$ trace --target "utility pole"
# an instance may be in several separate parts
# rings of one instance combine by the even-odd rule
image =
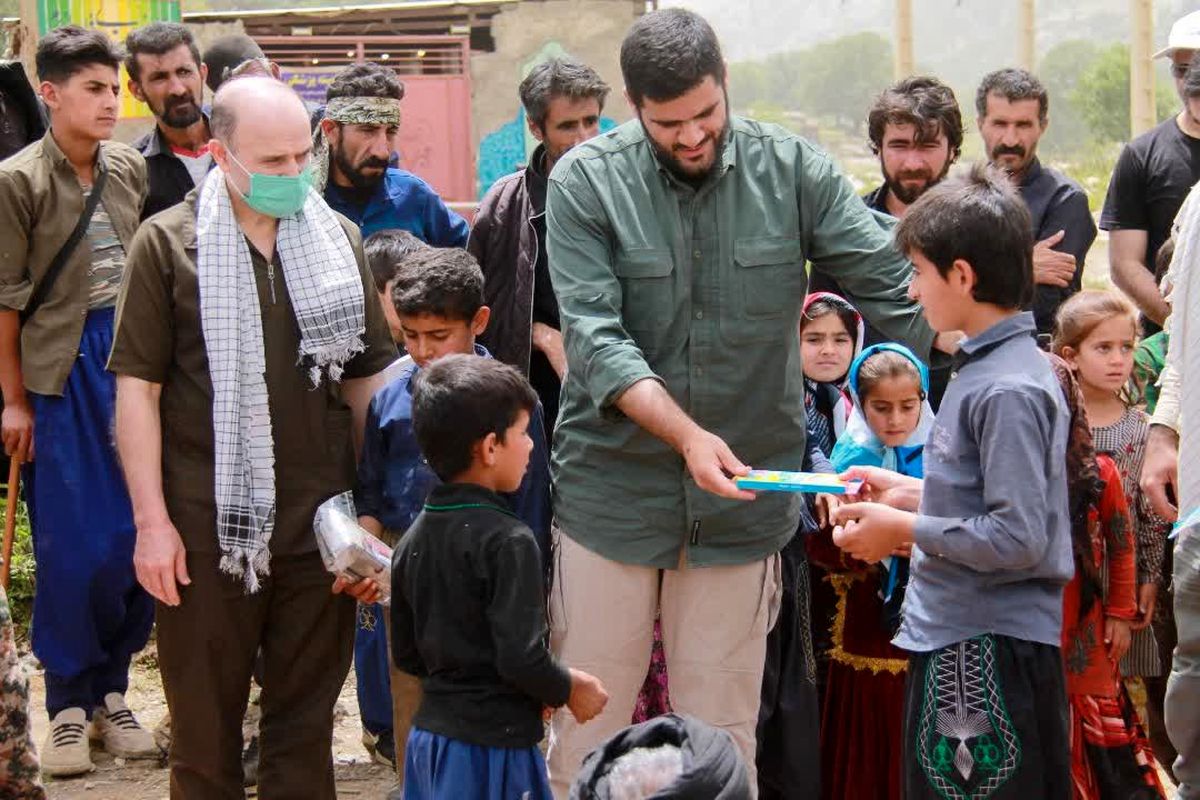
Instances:
[[[896,0],[895,4],[894,41],[894,79],[899,80],[913,74],[915,70],[913,48],[913,29],[912,0]]]
[[[1130,56],[1130,81],[1131,139],[1150,129],[1156,124],[1155,82],[1152,57],[1153,49],[1153,0],[1130,0],[1131,37]]]
[[[1031,72],[1035,70],[1036,48],[1036,0],[1019,0],[1020,5],[1019,22],[1019,66]]]

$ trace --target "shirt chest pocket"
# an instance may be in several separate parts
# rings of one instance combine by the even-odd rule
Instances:
[[[667,327],[674,311],[675,291],[674,261],[669,249],[637,249],[624,251],[615,259],[614,270],[620,281],[622,292],[622,320],[626,329],[636,340],[637,335],[660,331]]]
[[[786,334],[780,324],[793,318],[801,303],[805,278],[803,249],[798,239],[781,236],[740,238],[734,242],[734,255],[728,290],[723,293],[722,333],[732,342],[774,341]]]
[[[762,237],[736,240],[734,250],[735,276],[741,299],[741,312],[750,318],[770,318],[779,317],[793,310],[800,300],[796,295],[803,273],[803,252],[799,240],[785,237]]]

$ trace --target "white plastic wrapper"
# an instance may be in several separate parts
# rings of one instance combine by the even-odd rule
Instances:
[[[314,530],[322,558],[327,570],[352,582],[369,577],[381,586],[381,604],[390,605],[391,548],[359,526],[351,492],[345,492],[329,499],[319,506],[314,519]]]

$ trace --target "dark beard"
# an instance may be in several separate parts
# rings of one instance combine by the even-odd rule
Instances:
[[[907,206],[913,203],[928,190],[942,181],[946,176],[952,164],[952,160],[948,159],[941,172],[935,178],[929,171],[918,175],[911,173],[904,173],[894,176],[888,174],[881,160],[880,167],[885,179],[888,189],[897,200]],[[917,177],[927,178],[925,184],[919,187],[912,187],[902,184],[903,179]]]
[[[728,109],[728,98],[726,92],[725,99],[726,119],[723,127],[717,136],[713,163],[709,168],[700,173],[687,171],[673,153],[657,143],[647,129],[639,111],[638,118],[647,139],[659,163],[678,179],[693,186],[699,186],[708,178],[717,167],[722,149],[728,138],[730,130],[730,121]]]
[[[172,103],[169,97],[159,117],[165,126],[176,129],[186,129],[202,119],[201,107],[190,97],[185,100],[180,100]]]
[[[388,162],[380,163],[377,159],[369,158],[357,165],[351,163],[340,143],[336,146],[331,146],[331,154],[335,165],[340,172],[351,184],[354,188],[362,190],[374,188],[385,178]],[[381,167],[382,171],[377,175],[367,175],[359,171],[366,167]]]

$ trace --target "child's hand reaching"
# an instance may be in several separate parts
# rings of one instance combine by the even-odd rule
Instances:
[[[817,494],[814,504],[817,524],[822,528],[833,525],[834,517],[835,513],[842,503],[841,497],[837,495],[827,494]]]
[[[569,669],[571,680],[571,689],[567,704],[568,709],[580,725],[587,722],[602,712],[608,700],[608,694],[599,679],[587,673],[574,669]]]
[[[333,583],[332,590],[334,594],[344,593],[352,597],[359,602],[368,605],[378,602],[382,594],[381,588],[377,582],[368,578],[364,578],[352,583],[348,581],[343,577],[338,576]]]
[[[834,544],[851,556],[869,564],[877,563],[897,548],[912,541],[912,533],[915,515],[878,503],[860,502],[842,505],[836,512],[834,521],[839,527],[835,528],[833,535]]]
[[[1104,635],[1105,643],[1108,647],[1108,653],[1113,662],[1119,662],[1128,650],[1131,642],[1131,628],[1129,620],[1107,617],[1105,621]]]

